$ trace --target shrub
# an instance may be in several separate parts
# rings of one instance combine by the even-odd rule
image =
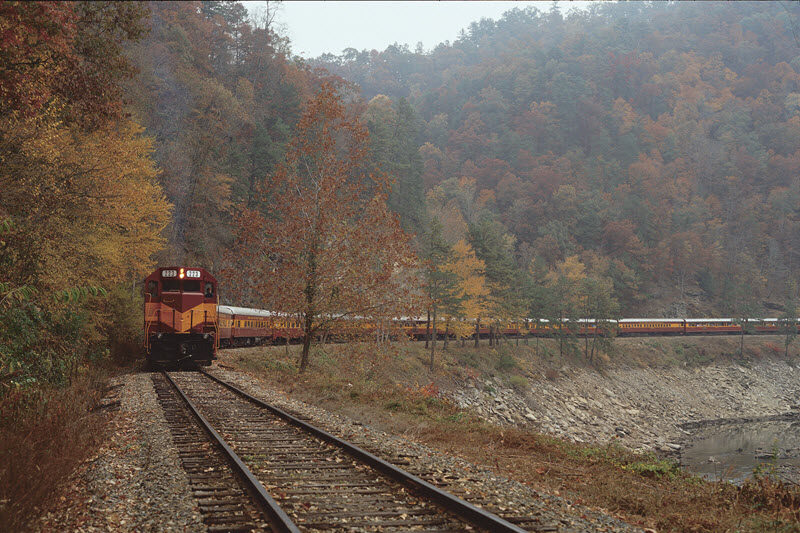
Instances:
[[[528,380],[524,377],[520,375],[511,375],[508,381],[511,386],[515,389],[519,391],[523,391],[527,390],[530,386]]]
[[[7,391],[0,406],[0,531],[17,531],[23,529],[32,512],[49,500],[53,490],[97,447],[104,437],[104,418],[100,412],[90,412],[102,395],[105,371],[94,366],[83,369],[68,388],[60,388],[49,386],[24,389],[20,387]]]
[[[495,366],[497,370],[502,371],[506,371],[515,368],[517,364],[513,356],[507,353],[502,353],[499,358]]]
[[[653,478],[659,478],[663,476],[674,477],[680,470],[679,464],[671,461],[654,459],[650,461],[639,461],[630,463],[624,466],[624,469],[638,474],[644,477]]]

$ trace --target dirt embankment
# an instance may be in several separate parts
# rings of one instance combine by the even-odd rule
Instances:
[[[544,432],[582,442],[608,442],[614,440],[634,450],[674,453],[690,434],[681,424],[692,421],[728,418],[752,418],[790,412],[800,399],[800,369],[785,360],[767,359],[753,362],[747,367],[733,361],[719,361],[700,367],[676,366],[649,368],[619,367],[603,371],[565,366],[555,374],[528,377],[528,387],[510,387],[497,377],[469,379],[457,383],[444,392],[460,407],[471,410],[490,421],[503,424],[530,425]]]
[[[510,340],[490,349],[483,341],[479,347],[453,342],[445,353],[439,344],[434,372],[427,367],[429,355],[422,343],[397,343],[381,352],[373,345],[332,345],[318,348],[314,359],[328,382],[316,384],[332,393],[322,395],[332,409],[369,397],[391,404],[390,390],[397,385],[452,401],[462,411],[496,424],[532,429],[578,442],[603,443],[614,441],[632,450],[675,453],[692,432],[683,423],[726,418],[753,418],[791,412],[800,398],[800,359],[791,355],[798,347],[791,347],[789,359],[783,357],[782,337],[767,336],[746,337],[741,354],[738,336],[724,337],[665,337],[616,339],[609,353],[598,354],[589,363],[581,340],[571,347],[571,356],[553,339]],[[283,375],[293,363],[288,350],[268,346],[260,356],[245,352],[234,356],[257,368],[264,364]],[[224,359],[240,352],[234,349]]]

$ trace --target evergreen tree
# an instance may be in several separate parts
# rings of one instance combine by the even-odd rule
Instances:
[[[469,224],[469,240],[478,258],[484,261],[486,278],[490,296],[487,299],[487,309],[492,321],[490,340],[490,345],[497,339],[497,326],[500,321],[517,318],[523,314],[525,310],[524,294],[519,289],[523,276],[517,267],[513,257],[514,247],[514,238],[505,232],[502,225],[488,216],[483,216],[474,224]]]
[[[430,353],[429,366],[433,371],[436,342],[436,324],[439,310],[446,313],[448,317],[457,316],[462,312],[463,299],[458,275],[448,268],[453,259],[453,253],[452,249],[442,236],[442,224],[437,218],[433,218],[424,236],[422,256],[425,262],[425,276],[430,315],[432,319],[430,330]]]

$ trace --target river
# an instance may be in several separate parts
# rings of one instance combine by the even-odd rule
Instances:
[[[779,420],[722,424],[709,426],[693,430],[693,436],[683,447],[680,458],[681,465],[687,469],[711,480],[724,479],[738,484],[752,475],[756,467],[777,477],[794,482],[800,482],[800,417],[789,420]]]

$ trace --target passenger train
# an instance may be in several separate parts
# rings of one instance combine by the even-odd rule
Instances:
[[[303,335],[299,318],[264,310],[238,307],[220,304],[216,278],[203,268],[161,267],[144,279],[144,344],[148,363],[153,367],[209,366],[220,348],[300,341]],[[521,319],[500,325],[497,334],[513,337],[545,337],[555,335],[562,327],[579,336],[592,336],[610,333],[616,336],[713,335],[741,334],[743,325],[745,334],[777,334],[785,331],[785,322],[775,318],[738,320],[730,318],[628,318],[599,322],[591,318],[558,324],[543,320]],[[425,317],[402,317],[394,319],[388,329],[390,336],[421,340],[433,335],[442,339],[446,333],[442,324],[438,325],[435,332],[430,332]],[[336,338],[349,338],[354,335],[367,336],[377,333],[378,326],[367,317],[348,320],[329,334]],[[469,319],[469,327],[458,329],[472,331],[471,338],[490,336],[489,326]],[[800,332],[800,320],[795,326]]]

